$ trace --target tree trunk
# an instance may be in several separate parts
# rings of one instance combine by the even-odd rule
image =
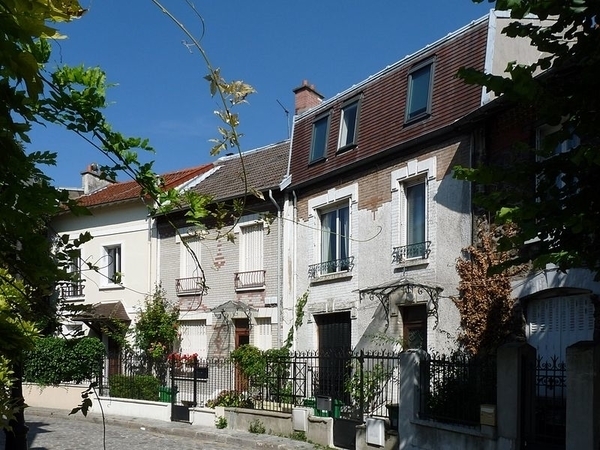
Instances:
[[[15,413],[15,418],[8,423],[12,427],[11,431],[5,430],[5,450],[28,450],[28,445],[27,438],[28,428],[25,424],[24,409],[24,402],[22,385],[23,373],[22,363],[19,362],[14,364],[14,373],[16,379],[11,390],[11,398],[15,405],[19,407],[19,412]]]

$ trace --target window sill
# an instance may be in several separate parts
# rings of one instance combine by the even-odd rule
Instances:
[[[177,297],[181,297],[194,296],[203,295],[204,293],[204,291],[198,290],[196,291],[190,291],[178,292],[176,293]]]
[[[235,291],[238,292],[259,291],[264,291],[266,288],[266,286],[262,285],[264,286],[255,286],[247,287],[235,288]]]
[[[356,143],[352,143],[341,147],[337,149],[336,154],[341,154],[351,150],[357,147],[357,145]]]
[[[122,290],[126,288],[123,285],[119,284],[110,284],[108,285],[104,285],[99,287],[99,290],[101,291],[118,290]]]
[[[409,126],[415,123],[422,121],[431,117],[431,113],[430,112],[426,112],[415,116],[415,117],[410,118],[406,118],[404,122],[404,126]]]
[[[308,164],[309,166],[313,165],[326,161],[326,157],[325,156],[312,160],[310,160]]]
[[[428,266],[429,264],[429,258],[422,258],[418,257],[420,258],[413,258],[402,261],[403,262],[394,263],[394,267],[396,268],[415,267],[424,266]]]
[[[313,285],[322,284],[330,282],[346,281],[352,278],[352,273],[348,271],[339,272],[322,275],[310,281],[310,284]]]

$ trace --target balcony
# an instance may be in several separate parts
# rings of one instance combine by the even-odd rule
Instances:
[[[392,257],[392,262],[398,264],[403,262],[407,260],[420,258],[425,259],[429,257],[430,251],[431,241],[422,242],[393,248]]]
[[[265,278],[266,270],[257,270],[251,271],[239,272],[235,273],[234,282],[236,291],[244,290],[263,289],[265,288]]]
[[[342,272],[351,272],[354,266],[354,258],[352,255],[351,257],[340,259],[328,261],[316,264],[310,265],[308,269],[308,275],[309,279],[316,279],[325,275],[327,275]]]
[[[69,281],[59,282],[57,286],[58,293],[60,298],[68,299],[82,297],[85,295],[83,293],[85,285],[83,280],[79,280],[77,281]]]
[[[180,278],[175,280],[175,284],[176,294],[181,296],[190,295],[202,295],[206,292],[206,288],[203,277],[189,277],[187,278]]]

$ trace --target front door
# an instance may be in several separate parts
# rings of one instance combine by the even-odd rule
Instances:
[[[250,336],[249,319],[234,319],[235,329],[235,347],[236,349],[242,346],[250,343]],[[240,369],[236,367],[236,381],[235,386],[237,392],[242,392],[248,390],[248,381],[246,377],[241,373]]]

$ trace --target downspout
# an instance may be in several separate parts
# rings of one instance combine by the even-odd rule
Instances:
[[[296,272],[296,259],[297,251],[296,253],[297,239],[297,198],[295,190],[292,190],[293,201],[292,208],[292,221],[293,225],[292,232],[293,230],[292,242],[293,248],[291,261],[292,285],[292,327],[295,327],[296,319],[296,310],[297,290]],[[294,334],[293,345],[293,351],[296,351],[297,336]],[[294,333],[296,333],[295,328]]]
[[[269,188],[269,197],[271,201],[277,209],[278,240],[277,247],[278,250],[277,255],[277,298],[278,320],[277,347],[280,348],[282,343],[283,319],[282,290],[282,286],[281,284],[282,278],[281,274],[282,270],[282,235],[283,229],[282,225],[281,208],[275,200],[272,194],[272,190]]]

